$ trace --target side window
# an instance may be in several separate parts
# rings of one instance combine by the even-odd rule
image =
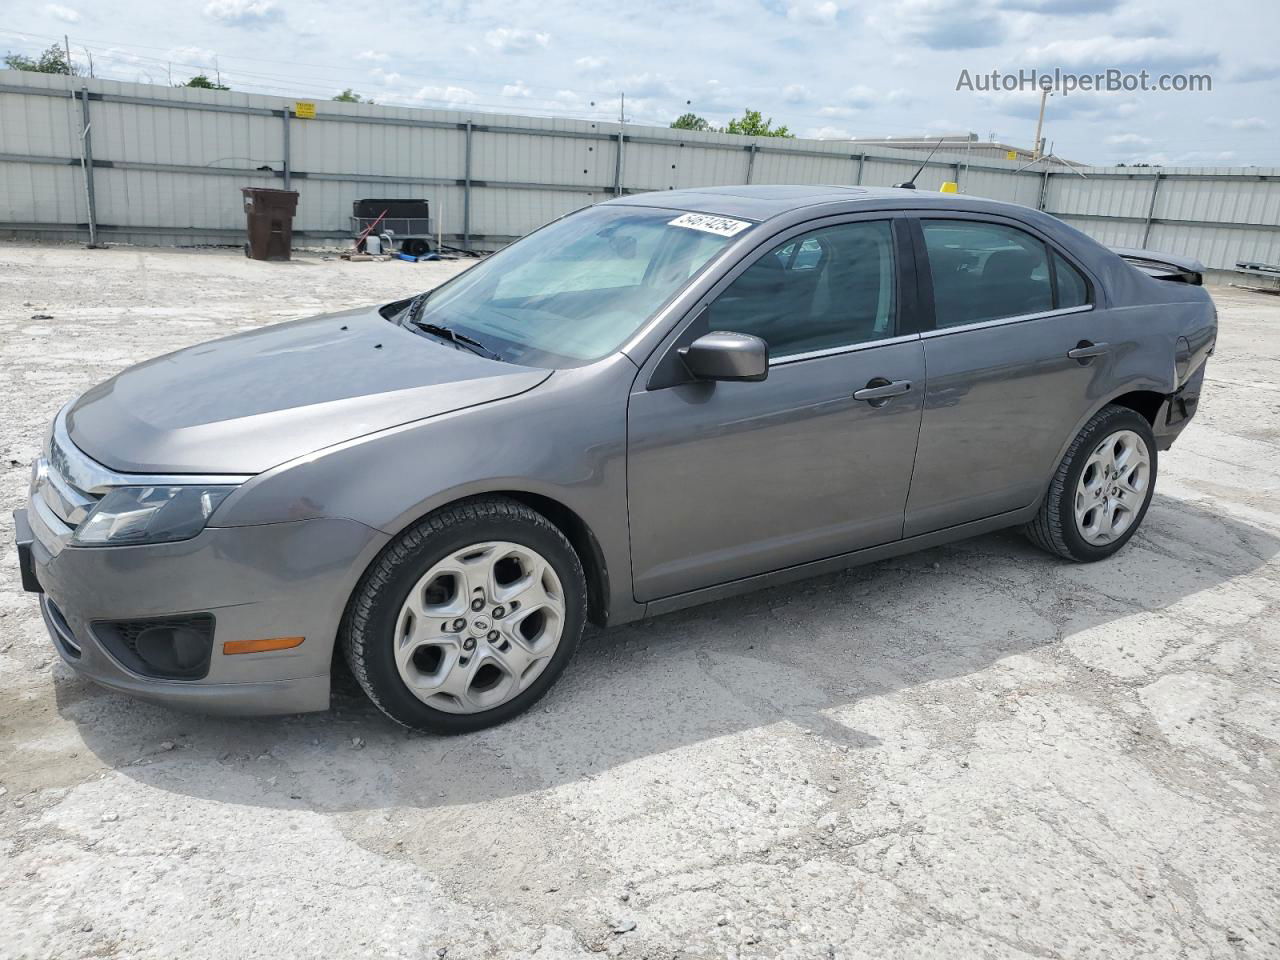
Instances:
[[[1081,306],[1088,303],[1088,286],[1083,276],[1071,265],[1055,251],[1053,257],[1057,288],[1057,308]]]
[[[889,221],[866,221],[823,228],[788,240],[762,256],[745,271],[711,305],[708,320],[711,329],[753,334],[766,340],[773,358],[845,346],[895,335],[895,270],[892,232]]]
[[[1046,248],[1041,241],[1020,230],[1000,224],[974,221],[921,220],[932,277],[937,327],[941,328],[1052,310],[1053,298]]]

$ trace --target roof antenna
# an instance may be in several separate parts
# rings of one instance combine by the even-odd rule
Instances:
[[[896,188],[909,189],[913,190],[916,189],[915,181],[928,163],[940,147],[946,136],[940,138],[938,142],[930,153],[923,162],[909,181],[896,184]]]

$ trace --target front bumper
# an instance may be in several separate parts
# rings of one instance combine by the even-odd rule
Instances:
[[[211,713],[254,715],[293,713],[328,709],[331,654],[345,603],[360,572],[388,537],[350,519],[318,519],[243,527],[207,528],[192,540],[154,545],[85,548],[69,546],[63,533],[50,528],[38,509],[15,513],[24,587],[41,591],[41,609],[54,646],[68,666],[105,687],[166,705]],[[95,634],[96,622],[171,617],[197,613],[212,613],[216,622],[208,673],[198,680],[166,680],[140,675],[117,660]],[[304,643],[291,649],[252,654],[224,655],[225,641],[303,635]]]

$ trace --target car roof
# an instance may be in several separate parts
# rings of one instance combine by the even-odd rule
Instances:
[[[1018,206],[984,199],[930,191],[897,188],[830,185],[778,185],[770,184],[708,187],[638,193],[607,201],[611,205],[634,205],[711,214],[761,222],[801,208],[832,205],[855,209],[860,202],[879,201],[872,208],[923,208],[999,212]]]

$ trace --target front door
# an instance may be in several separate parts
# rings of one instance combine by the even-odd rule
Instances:
[[[628,415],[628,487],[635,595],[644,602],[900,539],[924,392],[923,345],[905,326],[899,277],[903,249],[891,219],[863,219],[794,232],[738,272],[684,335],[720,329],[760,336],[770,345],[770,373],[764,382],[682,382],[650,388],[651,380],[642,374],[630,396]]]
[[[923,331],[925,356],[929,378],[918,451],[907,509],[905,536],[913,536],[1027,507],[1043,494],[1064,444],[1109,385],[1116,355],[1124,352],[1106,310],[1096,308],[1091,286],[1084,274],[1044,240],[1013,224],[995,220],[938,216],[919,220],[934,303],[935,329]]]

